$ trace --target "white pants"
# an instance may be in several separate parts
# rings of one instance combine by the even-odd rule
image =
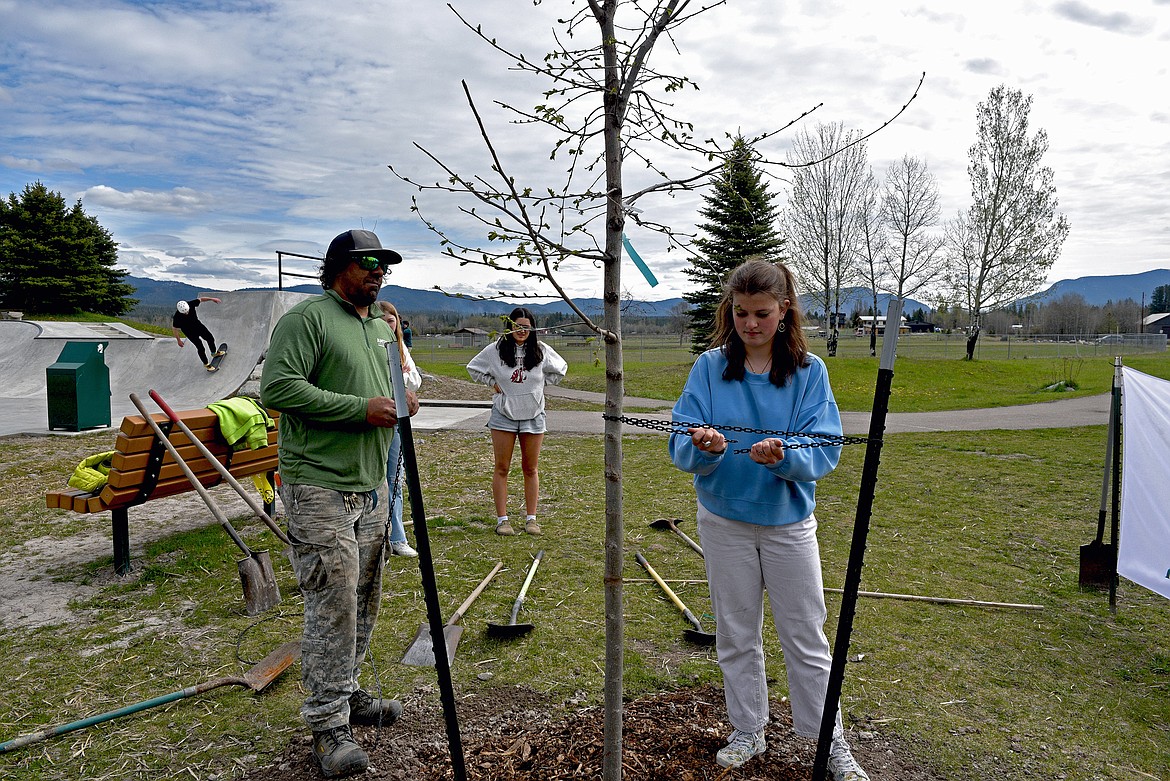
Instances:
[[[731,520],[711,513],[699,504],[698,525],[717,626],[717,655],[724,679],[725,697],[730,723],[737,730],[754,733],[763,731],[769,719],[769,704],[763,645],[763,596],[767,589],[785,663],[795,732],[803,737],[818,737],[831,665],[831,652],[823,628],[827,616],[814,515],[794,524],[766,526]],[[839,711],[835,733],[842,730]]]

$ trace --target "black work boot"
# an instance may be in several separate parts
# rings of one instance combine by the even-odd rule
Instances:
[[[369,758],[366,752],[355,742],[349,725],[344,725],[331,729],[313,732],[313,748],[314,756],[323,775],[327,778],[336,778],[353,775],[365,771],[369,763]]]
[[[351,724],[388,726],[399,719],[403,711],[403,707],[400,701],[391,699],[376,699],[363,690],[358,688],[349,698],[350,713],[349,720]]]

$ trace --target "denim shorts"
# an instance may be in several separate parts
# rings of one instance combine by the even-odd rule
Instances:
[[[522,420],[516,420],[509,418],[493,407],[487,424],[487,428],[518,434],[541,434],[546,433],[546,417],[544,412],[539,413],[536,417]]]

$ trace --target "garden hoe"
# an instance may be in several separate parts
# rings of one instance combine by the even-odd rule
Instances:
[[[532,563],[511,611],[510,624],[488,623],[487,636],[497,639],[512,639],[528,633],[534,628],[531,623],[517,624],[517,617],[525,598],[526,593],[544,554],[542,549],[537,554]]]
[[[684,630],[684,638],[689,641],[698,645],[708,646],[714,644],[716,639],[715,634],[703,631],[702,625],[698,619],[687,607],[675,593],[657,573],[640,552],[636,552],[635,557],[637,561],[655,581],[682,613],[684,617],[693,627]]]
[[[245,558],[237,561],[238,569],[242,584],[246,611],[250,615],[256,615],[281,603],[281,596],[276,582],[271,560],[267,551],[252,551],[240,537],[210,494],[151,415],[146,410],[136,394],[130,393],[130,398],[168,452],[184,473],[221,525],[240,549],[246,554]]]
[[[168,694],[74,722],[23,735],[0,744],[0,753],[8,751],[56,736],[206,692],[227,685],[244,685],[256,692],[262,691],[300,656],[300,641],[290,641],[271,652],[242,676],[227,676],[218,678]]]
[[[453,663],[456,650],[464,629],[458,623],[472,604],[502,567],[504,562],[498,562],[488,575],[484,578],[446,623],[443,632],[449,664]],[[413,641],[407,649],[402,659],[403,664],[415,666],[431,666],[435,665],[434,643],[430,630],[429,623],[422,623]]]
[[[696,542],[677,527],[677,519],[662,518],[654,521],[649,524],[650,528],[661,529],[667,529],[673,532],[677,535],[702,557],[704,557],[703,549]]]

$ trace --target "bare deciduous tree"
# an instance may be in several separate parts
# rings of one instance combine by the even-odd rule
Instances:
[[[900,298],[914,295],[937,279],[943,270],[944,257],[942,253],[943,237],[940,232],[933,231],[940,218],[937,183],[924,162],[918,158],[907,155],[889,166],[886,173],[882,206],[883,221],[890,237],[889,253],[885,256],[886,277],[890,286],[889,291]]]
[[[871,169],[866,176],[863,186],[859,217],[861,238],[859,248],[858,274],[871,296],[871,309],[874,320],[871,324],[869,336],[869,347],[871,357],[876,355],[878,303],[878,295],[883,286],[886,268],[883,262],[888,248],[888,238],[882,218],[882,206],[879,187]]]
[[[552,159],[565,159],[564,179],[553,184],[525,184],[512,173],[494,142],[466,83],[463,88],[490,160],[490,175],[465,174],[450,167],[436,152],[414,145],[442,171],[443,181],[424,183],[390,166],[396,175],[419,190],[466,196],[473,204],[460,210],[486,232],[486,244],[467,240],[429,219],[416,195],[412,208],[439,240],[445,254],[463,264],[479,265],[546,283],[604,343],[606,371],[604,446],[605,513],[604,576],[606,649],[604,706],[605,740],[602,779],[610,781],[621,779],[623,634],[622,578],[624,545],[622,490],[622,407],[624,387],[621,320],[621,268],[623,232],[627,219],[661,234],[672,246],[687,249],[688,240],[667,225],[644,218],[634,204],[647,196],[701,188],[728,162],[733,145],[692,139],[690,124],[674,116],[666,95],[696,86],[686,77],[659,73],[648,64],[655,45],[692,18],[726,3],[721,0],[585,0],[570,6],[554,51],[537,61],[511,50],[449,7],[475,36],[510,59],[515,70],[547,78],[552,84],[537,107],[525,109],[498,102],[522,126],[538,126],[553,132]],[[563,263],[590,264],[603,269],[604,311],[600,324],[585,315],[556,279]],[[690,154],[685,175],[671,176],[649,154],[656,149]],[[744,139],[750,146],[771,138],[807,116],[808,110],[787,124]],[[627,193],[623,164],[633,160],[644,185]],[[894,121],[917,96],[917,88],[909,100],[870,136]],[[850,137],[847,150],[862,147],[865,136]],[[571,47],[588,33],[597,43]]]
[[[836,315],[843,310],[842,290],[858,280],[857,263],[861,232],[861,209],[868,165],[866,145],[858,131],[846,131],[842,123],[818,123],[812,131],[805,129],[798,133],[788,157],[789,164],[794,166],[789,202],[784,215],[793,261],[806,290],[818,304],[822,304],[826,313],[826,335],[829,355],[835,355],[838,324]]]
[[[1029,116],[1032,98],[1001,84],[991,90],[986,101],[977,106],[977,140],[969,151],[973,204],[948,224],[946,234],[950,265],[948,281],[958,300],[964,301],[972,319],[967,342],[967,359],[972,360],[980,331],[980,318],[987,310],[1002,307],[1039,289],[1059,254],[1070,227],[1065,216],[1056,212],[1057,202],[1052,169],[1041,162],[1048,149],[1047,133],[1042,129],[1029,135]]]

